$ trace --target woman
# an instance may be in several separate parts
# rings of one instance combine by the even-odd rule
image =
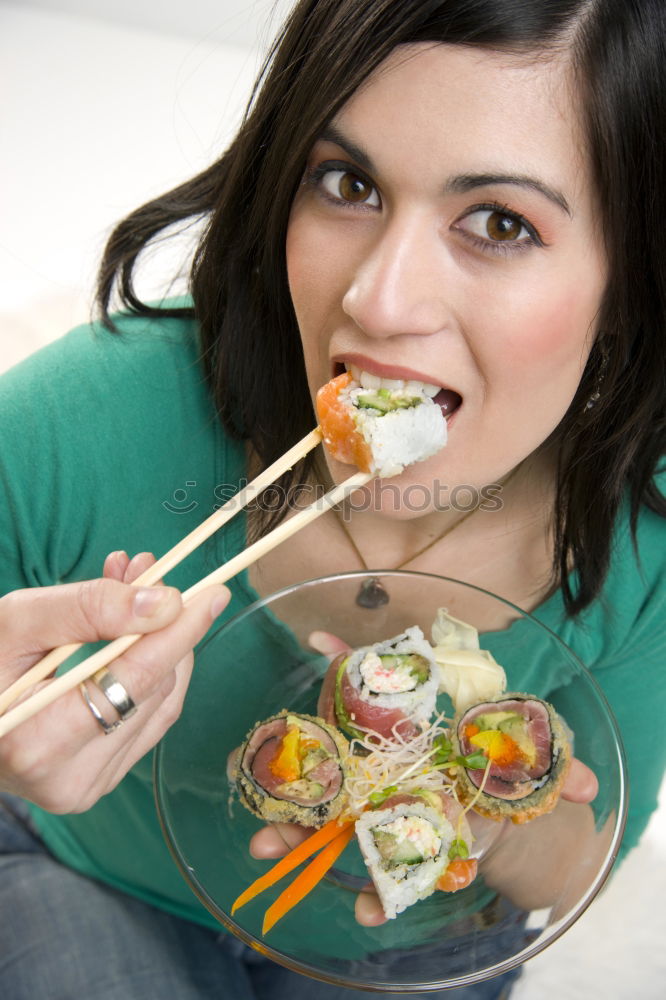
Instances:
[[[4,590],[96,577],[107,551],[166,550],[220,498],[220,490],[267,464],[313,426],[312,394],[342,365],[379,378],[410,378],[436,385],[449,418],[450,441],[443,453],[407,471],[389,492],[376,483],[355,503],[348,520],[329,514],[231,583],[228,613],[290,581],[366,565],[444,572],[500,593],[544,618],[596,671],[618,718],[627,748],[634,797],[624,850],[635,844],[654,804],[662,770],[664,535],[664,499],[654,476],[664,447],[664,250],[659,199],[663,199],[664,14],[658,2],[548,3],[489,3],[309,0],[298,5],[275,50],[248,116],[230,150],[205,173],[133,214],[111,236],[100,276],[100,301],[105,320],[115,284],[132,316],[112,319],[118,333],[77,331],[5,377],[2,459],[8,517],[0,535]],[[9,872],[19,851],[40,856],[21,891],[2,875],[24,947],[36,898],[76,898],[73,918],[114,947],[109,996],[158,995],[207,996],[223,974],[229,996],[333,995],[332,990],[238,957],[231,942],[218,947],[212,927],[172,868],[150,808],[150,763],[142,758],[115,790],[81,814],[52,815],[78,808],[59,783],[59,760],[103,741],[90,705],[72,698],[67,710],[78,726],[41,740],[37,793],[20,764],[28,738],[18,728],[0,748],[8,789],[36,800],[30,819],[59,866],[34,838],[6,855]],[[210,214],[192,271],[193,303],[144,306],[131,280],[140,250],[166,226]],[[74,967],[63,968],[59,935],[13,968],[9,994],[36,996],[34,975],[61,997],[100,981],[79,923],[74,925],[83,945]],[[172,576],[180,590],[244,545],[242,525],[226,533]],[[501,486],[502,514],[440,509],[438,487],[466,486],[479,494],[492,483]],[[330,460],[297,468],[284,484],[340,481],[350,470]],[[123,750],[133,722],[118,729],[117,777],[136,759]],[[249,531],[256,536],[288,509],[250,518]],[[116,721],[105,698],[89,686],[89,696],[106,723]],[[506,984],[495,980],[460,996],[498,996]],[[35,467],[47,470],[48,489],[29,495]],[[416,511],[406,500],[414,485],[429,499]],[[137,949],[152,959],[143,968],[121,959]],[[265,854],[277,849],[263,834],[253,848]],[[361,920],[381,920],[371,898]]]

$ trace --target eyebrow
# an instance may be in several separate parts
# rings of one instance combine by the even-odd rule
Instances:
[[[527,175],[492,173],[465,173],[449,178],[444,187],[445,193],[466,193],[476,188],[497,185],[508,185],[526,188],[540,193],[572,218],[572,211],[563,193],[537,178]],[[371,173],[375,173],[375,168],[372,160],[365,150],[347,137],[331,122],[319,135],[319,140],[333,143],[339,146],[361,167]]]
[[[446,192],[459,193],[465,193],[479,187],[498,185],[508,185],[517,186],[534,190],[543,195],[571,217],[572,213],[568,203],[563,194],[542,181],[531,176],[523,175],[484,173],[467,173],[450,178],[445,187]]]
[[[329,124],[319,135],[319,141],[331,142],[339,146],[360,166],[371,173],[375,173],[375,167],[369,155],[359,146],[347,137],[333,124]]]

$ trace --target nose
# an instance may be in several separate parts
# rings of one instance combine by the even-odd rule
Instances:
[[[447,325],[449,314],[446,292],[446,252],[432,218],[413,213],[394,217],[363,251],[355,264],[350,282],[342,302],[343,310],[367,336],[378,338],[399,335],[426,335],[435,333]]]

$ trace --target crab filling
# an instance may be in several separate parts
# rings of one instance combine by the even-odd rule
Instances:
[[[412,691],[428,680],[430,673],[429,663],[425,657],[415,654],[391,654],[379,655],[369,650],[359,666],[364,685],[370,691],[377,694],[394,694]]]

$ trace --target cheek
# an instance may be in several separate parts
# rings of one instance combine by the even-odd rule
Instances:
[[[292,221],[288,230],[286,244],[286,257],[288,281],[291,298],[299,329],[306,366],[310,378],[312,366],[317,354],[317,333],[320,326],[318,299],[315,282],[316,267],[313,260],[312,248],[303,227]]]
[[[330,249],[330,241],[322,240],[318,227],[311,225],[306,213],[300,214],[293,210],[287,234],[286,248],[287,275],[292,303],[299,329],[305,364],[312,394],[329,376],[328,346],[331,330],[339,320],[339,306],[341,299],[339,288],[341,279],[339,264]]]
[[[534,294],[525,294],[515,308],[495,318],[493,325],[497,344],[502,344],[501,363],[510,374],[511,386],[518,384],[523,388],[545,386],[548,392],[559,397],[572,398],[583,371],[595,333],[595,320],[599,303],[599,296],[595,287],[589,294],[576,289],[574,280],[547,290],[542,286]],[[499,355],[495,349],[495,365]]]
[[[302,297],[302,290],[306,282],[308,268],[307,261],[306,245],[300,228],[292,215],[287,232],[286,247],[286,259],[288,280],[290,292],[295,309],[298,317],[299,310],[298,305]]]
[[[311,307],[316,310],[318,304],[330,293],[335,280],[336,270],[336,258],[332,251],[332,241],[324,239],[318,227],[310,222],[307,212],[295,208],[292,213],[287,233],[286,246],[286,256],[288,279],[293,302],[298,314]]]

